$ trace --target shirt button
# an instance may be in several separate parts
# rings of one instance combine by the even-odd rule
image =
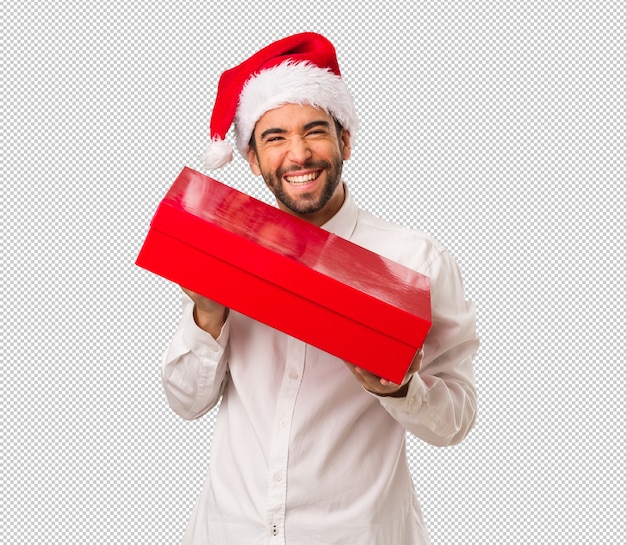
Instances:
[[[290,379],[294,380],[298,379],[299,375],[298,374],[296,371],[290,371],[289,376]]]
[[[408,405],[413,405],[415,401],[415,396],[411,396],[408,400]]]
[[[282,479],[282,475],[279,473],[275,473],[273,479],[275,480],[273,481],[280,482]]]
[[[215,353],[219,351],[219,347],[215,345],[210,345],[210,350]]]
[[[283,420],[280,421],[280,427],[282,428],[286,428],[287,424],[287,421],[283,419]]]

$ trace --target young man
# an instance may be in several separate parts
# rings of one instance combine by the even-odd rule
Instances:
[[[275,42],[221,76],[211,123],[212,143],[204,158],[210,168],[218,168],[233,158],[225,136],[234,120],[237,145],[255,175],[261,175],[281,209],[430,277],[433,326],[402,384],[393,384],[184,288],[183,315],[163,361],[163,383],[171,408],[186,419],[199,418],[221,401],[215,428],[209,472],[184,537],[183,544],[242,545],[264,544],[315,545],[421,545],[429,542],[406,459],[405,434],[407,430],[428,443],[444,446],[461,442],[475,421],[476,401],[472,363],[477,347],[474,306],[465,300],[462,280],[456,263],[446,250],[425,234],[385,222],[358,208],[342,178],[342,163],[349,158],[358,123],[351,97],[340,75],[333,46],[324,37],[307,32]]]

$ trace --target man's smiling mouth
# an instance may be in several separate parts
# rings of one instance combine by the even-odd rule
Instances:
[[[295,185],[300,184],[305,184],[311,182],[318,178],[322,171],[316,171],[307,174],[295,176],[284,176],[284,179],[291,184]]]

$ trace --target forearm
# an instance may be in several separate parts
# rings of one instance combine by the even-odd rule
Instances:
[[[187,296],[183,296],[183,311],[178,328],[164,356],[162,366],[162,382],[169,405],[177,414],[186,419],[198,418],[207,412],[217,404],[226,382],[228,329],[228,322],[224,325],[216,339],[198,327],[193,318],[193,303]]]
[[[427,365],[425,370],[415,375],[409,384],[406,396],[402,398],[387,397],[381,398],[381,403],[390,414],[407,430],[424,441],[437,446],[445,446],[457,444],[463,440],[472,428],[475,421],[477,409],[475,389],[472,368],[472,355],[468,355],[465,359],[456,363],[454,376],[447,375],[441,376],[431,375]]]
[[[476,394],[473,367],[473,359],[478,349],[479,343],[476,333],[476,318],[474,304],[465,300],[462,280],[456,263],[445,253],[434,263],[431,273],[432,326],[423,347],[424,355],[419,372],[413,377],[403,398],[381,398],[381,402],[388,412],[410,432],[431,444],[442,446],[459,443],[471,429],[476,417]]]

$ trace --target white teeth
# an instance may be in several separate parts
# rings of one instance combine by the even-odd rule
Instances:
[[[311,173],[306,175],[298,176],[286,176],[285,178],[289,183],[293,184],[297,184],[306,183],[311,181],[317,178],[318,173]]]

